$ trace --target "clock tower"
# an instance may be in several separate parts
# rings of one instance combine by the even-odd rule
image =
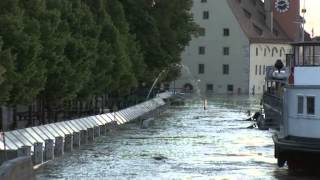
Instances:
[[[273,18],[287,34],[291,40],[295,41],[299,41],[301,35],[300,30],[300,26],[299,21],[301,21],[300,14],[300,0],[271,0],[271,4],[273,13]]]

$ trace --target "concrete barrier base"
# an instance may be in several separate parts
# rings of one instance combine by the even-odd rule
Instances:
[[[82,145],[83,144],[87,144],[88,142],[88,134],[87,130],[81,130],[80,133],[80,144]]]
[[[56,137],[55,140],[54,152],[55,156],[62,156],[64,153],[64,146],[63,137],[59,136],[60,137]]]
[[[67,152],[71,152],[73,149],[73,135],[71,134],[66,134],[65,136],[64,151]]]
[[[94,126],[94,137],[100,137],[101,134],[100,130],[100,126],[96,126],[95,128]]]
[[[94,140],[94,128],[89,128],[87,129],[88,135],[88,142],[93,142]]]
[[[36,165],[43,163],[43,143],[39,142],[38,142],[34,144],[34,149],[33,160],[33,164]]]
[[[25,156],[30,157],[31,155],[31,147],[29,146],[23,146],[19,148],[18,151],[18,157],[21,157]]]
[[[54,159],[54,141],[52,139],[48,139],[46,140],[45,141],[44,160],[47,161]]]
[[[102,136],[106,135],[107,131],[107,126],[105,125],[100,125],[100,135],[102,135]]]
[[[79,148],[80,146],[80,138],[81,140],[80,136],[80,132],[74,132],[73,135],[73,147],[75,148]]]

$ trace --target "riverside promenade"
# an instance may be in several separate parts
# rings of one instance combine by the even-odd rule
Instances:
[[[47,161],[53,160],[56,157],[64,156],[64,152],[70,152],[77,148],[94,141],[94,139],[102,135],[106,135],[108,131],[128,122],[151,115],[156,112],[160,108],[166,104],[166,100],[172,97],[172,93],[166,92],[157,95],[155,98],[125,109],[114,112],[103,114],[77,119],[38,126],[28,128],[5,132],[5,138],[0,140],[0,164],[8,160],[20,157],[30,157],[32,161],[32,165],[36,167]],[[1,178],[1,169],[0,171],[0,180]]]

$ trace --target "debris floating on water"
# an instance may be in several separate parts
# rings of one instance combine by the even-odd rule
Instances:
[[[158,156],[154,156],[153,159],[160,161],[160,160],[164,160],[168,159],[168,158],[162,155],[156,155]]]

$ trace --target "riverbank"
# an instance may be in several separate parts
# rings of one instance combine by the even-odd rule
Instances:
[[[161,93],[152,99],[128,108],[115,112],[97,115],[74,120],[66,121],[28,128],[5,132],[5,141],[6,147],[4,147],[3,138],[0,142],[0,161],[1,163],[7,160],[25,156],[30,157],[32,160],[34,168],[46,162],[55,159],[55,157],[59,157],[63,156],[65,152],[71,152],[75,149],[94,141],[95,138],[107,134],[107,132],[129,122],[152,115],[158,111],[162,107],[166,105],[168,101],[172,97],[172,93]]]

